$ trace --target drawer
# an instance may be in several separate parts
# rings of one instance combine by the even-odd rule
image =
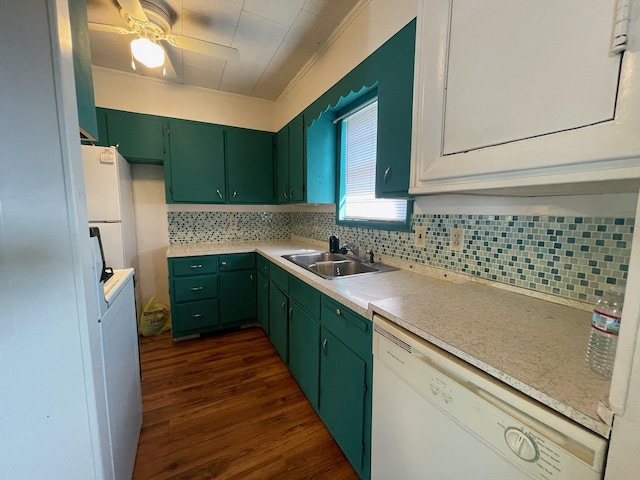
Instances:
[[[173,319],[174,338],[178,332],[186,334],[191,333],[196,333],[200,330],[205,330],[211,327],[215,326],[219,323],[218,310],[218,301],[215,299],[184,303],[175,306],[175,309],[177,318]]]
[[[193,301],[217,297],[217,275],[198,275],[198,276],[175,278],[173,282],[174,289],[173,292],[173,298],[178,302]]]
[[[254,269],[256,265],[255,253],[249,253],[220,255],[219,256],[219,267],[220,271],[226,271],[248,269]]]
[[[173,276],[179,276],[201,274],[216,273],[218,270],[218,260],[216,256],[212,255],[213,256],[199,256],[176,258],[171,258],[169,259],[171,263]]]
[[[289,291],[289,279],[290,275],[287,271],[280,267],[274,264],[270,265],[270,278],[282,291],[288,295]]]
[[[260,272],[269,277],[270,271],[270,261],[260,255],[256,255],[257,259],[257,266],[258,272]]]
[[[332,299],[323,296],[322,300],[321,319],[321,325],[329,330],[355,353],[365,360],[372,356],[372,322],[350,310]]]
[[[291,276],[289,286],[289,293],[290,299],[294,301],[316,319],[320,318],[321,295],[318,290],[299,279],[294,276]]]

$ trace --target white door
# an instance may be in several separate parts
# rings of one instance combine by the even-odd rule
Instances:
[[[626,2],[614,0],[489,0],[480,2],[467,0],[420,0],[417,25],[411,184],[410,193],[417,194],[462,191],[486,191],[511,188],[506,194],[601,193],[605,191],[637,191],[637,183],[628,180],[640,177],[640,91],[638,87],[640,0],[629,0],[630,8],[619,9],[629,15],[618,14],[616,8]],[[627,23],[628,46],[622,54],[612,49],[614,29]],[[613,181],[604,186],[590,186],[591,181]],[[567,183],[564,190],[543,187]]]
[[[475,1],[464,0],[452,2],[445,116],[444,154],[450,154],[588,125],[613,119],[614,114],[621,55],[610,55],[611,37],[615,0],[582,0],[578,2],[551,0],[505,0]]]

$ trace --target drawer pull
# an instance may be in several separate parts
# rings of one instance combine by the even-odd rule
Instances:
[[[223,198],[223,196],[220,190],[218,189],[217,188],[216,192],[219,197],[219,198]]]
[[[192,291],[194,292],[203,290],[204,287],[202,286],[198,286],[200,287],[192,287],[191,290]]]
[[[221,264],[221,266],[226,266],[227,264],[227,262],[226,261],[222,261]]]
[[[337,308],[339,309],[336,309],[336,314],[337,316],[341,316],[342,314],[342,313],[341,309]]]
[[[191,269],[197,269],[202,268],[202,264],[195,264],[190,266]]]
[[[196,313],[198,314],[194,314],[193,313],[192,318],[199,318],[204,316],[206,314],[200,313]]]

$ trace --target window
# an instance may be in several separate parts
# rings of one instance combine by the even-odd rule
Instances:
[[[374,228],[401,229],[408,224],[408,201],[401,199],[375,199],[377,125],[378,105],[376,96],[367,100],[340,116],[336,121],[340,127],[340,185],[337,209],[339,222]]]

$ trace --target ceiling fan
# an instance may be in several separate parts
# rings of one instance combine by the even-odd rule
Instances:
[[[132,69],[136,69],[135,59],[149,68],[163,68],[162,72],[165,77],[176,77],[175,71],[167,54],[161,42],[165,42],[172,46],[206,55],[231,61],[239,60],[239,51],[235,48],[171,33],[171,23],[169,13],[160,6],[147,0],[116,0],[120,7],[120,15],[128,28],[112,25],[89,22],[89,28],[93,30],[126,35],[130,35],[136,37],[131,41]]]

